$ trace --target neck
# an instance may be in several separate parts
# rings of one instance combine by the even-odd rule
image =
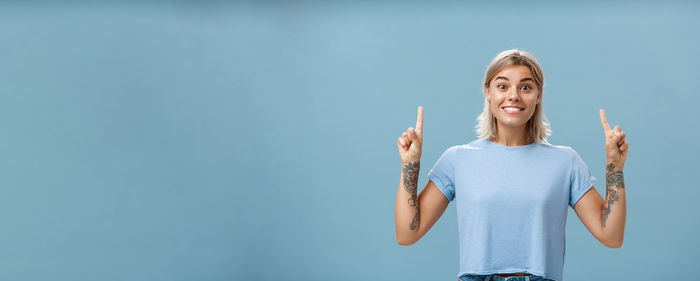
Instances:
[[[497,137],[490,140],[494,142],[506,146],[521,146],[530,144],[526,136],[526,123],[519,127],[514,127],[502,126],[501,124],[497,124]]]

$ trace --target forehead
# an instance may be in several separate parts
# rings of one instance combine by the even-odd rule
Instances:
[[[500,76],[506,77],[510,80],[515,80],[519,81],[521,77],[522,78],[528,77],[533,78],[532,72],[528,66],[522,65],[509,65],[500,70],[494,77],[494,80]]]

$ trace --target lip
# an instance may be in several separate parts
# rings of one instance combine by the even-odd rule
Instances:
[[[510,112],[505,110],[505,107],[503,107],[501,108],[502,112],[503,112],[510,115],[514,115],[519,114],[523,112],[524,112],[524,110],[520,111]]]

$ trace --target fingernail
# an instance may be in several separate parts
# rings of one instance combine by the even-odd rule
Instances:
[[[620,132],[616,132],[616,136],[620,136]]]

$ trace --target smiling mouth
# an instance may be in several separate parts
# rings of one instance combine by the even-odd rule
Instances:
[[[508,113],[518,113],[525,110],[523,109],[525,108],[515,107],[502,107],[502,110]]]

